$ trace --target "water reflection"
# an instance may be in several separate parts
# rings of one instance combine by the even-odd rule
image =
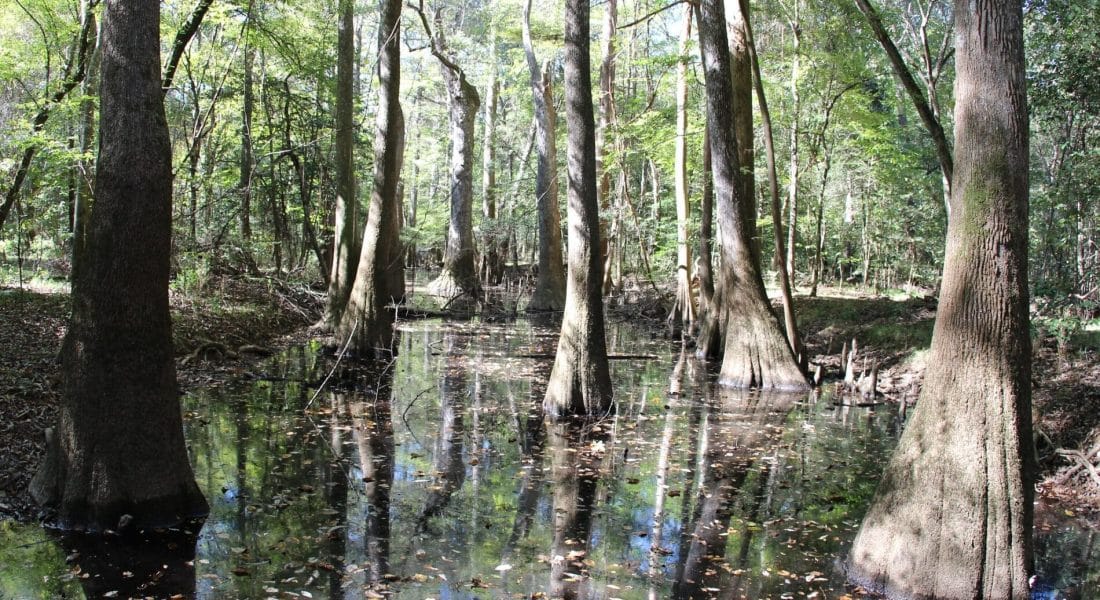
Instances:
[[[601,424],[572,421],[552,423],[548,421],[546,425],[551,464],[550,468],[553,491],[553,535],[549,592],[551,597],[582,600],[593,596],[588,567],[590,538],[600,476],[606,462],[610,437]]]
[[[196,590],[195,565],[196,543],[203,522],[194,522],[184,527],[158,531],[143,531],[123,536],[64,535],[57,538],[65,552],[71,570],[87,598],[119,597],[124,598],[146,598],[194,597]]]
[[[895,439],[897,411],[834,405],[828,396],[774,396],[714,390],[703,365],[659,340],[640,337],[625,326],[608,332],[611,352],[660,358],[612,361],[618,411],[600,424],[545,426],[541,406],[557,329],[520,321],[507,325],[411,322],[402,327],[402,355],[379,371],[347,367],[317,393],[333,364],[311,347],[295,348],[259,370],[251,382],[186,397],[186,433],[198,479],[211,503],[211,515],[195,542],[175,546],[183,558],[160,558],[146,571],[115,547],[79,550],[47,539],[37,527],[0,526],[0,597],[39,598],[145,594],[208,598],[446,598],[573,597],[577,598],[838,597],[848,592],[831,567],[853,535]],[[1095,597],[1100,574],[1093,533],[1064,516],[1037,524],[1038,598]]]

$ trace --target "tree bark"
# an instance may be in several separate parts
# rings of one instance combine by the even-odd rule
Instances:
[[[753,84],[762,120],[768,173],[770,200],[770,211],[772,217],[777,269],[783,306],[785,331],[792,350],[796,357],[801,357],[802,345],[795,318],[792,288],[789,273],[783,258],[786,254],[783,237],[782,218],[780,208],[776,162],[771,116],[764,90],[759,62],[756,50],[747,0],[738,0],[738,17],[730,20],[738,23],[741,31],[745,38],[743,44],[750,56]]]
[[[755,232],[755,201],[752,195],[746,196],[734,117],[734,96],[724,10],[721,0],[704,0],[700,16],[700,38],[706,82],[708,129],[712,134],[715,187],[720,230],[721,272],[716,293],[722,300],[718,310],[725,313],[725,338],[722,367],[719,379],[722,385],[797,390],[809,388],[806,378],[799,368],[766,296],[760,271],[758,255],[752,245]]]
[[[599,153],[597,157],[597,172],[599,176],[598,201],[601,209],[600,230],[601,241],[600,252],[604,268],[602,287],[604,295],[610,293],[615,286],[612,270],[613,250],[609,235],[609,227],[606,214],[610,212],[611,178],[609,169],[610,145],[608,137],[615,121],[614,91],[616,63],[616,52],[615,42],[618,11],[618,0],[607,0],[605,4],[601,38],[602,42],[602,57],[599,74],[599,120],[596,143]]]
[[[551,420],[566,416],[590,416],[606,414],[612,409],[612,389],[607,357],[602,289],[602,262],[599,252],[599,210],[597,198],[595,131],[591,89],[589,43],[589,0],[567,0],[565,21],[565,79],[568,132],[568,216],[569,228],[568,245],[569,259],[565,309],[555,361],[544,402],[544,411]]]
[[[538,257],[538,270],[535,289],[526,311],[555,311],[564,309],[566,288],[565,269],[562,259],[562,243],[559,207],[555,130],[556,120],[552,91],[552,81],[548,68],[545,73],[540,69],[535,56],[530,31],[531,0],[525,3],[523,19],[523,40],[530,76],[535,116],[535,143],[538,155],[535,192],[537,201],[539,242]]]
[[[677,70],[676,99],[677,103],[677,116],[674,169],[677,222],[677,256],[676,273],[677,291],[675,307],[668,317],[673,329],[690,328],[695,319],[695,301],[692,286],[692,264],[689,241],[689,227],[690,213],[687,174],[687,102],[688,98],[687,73],[687,52],[690,39],[693,10],[690,4],[685,6],[679,49],[680,58]]]
[[[73,312],[61,352],[63,380],[57,431],[48,445],[46,459],[31,485],[36,501],[55,510],[54,522],[61,528],[97,532],[129,526],[136,529],[170,526],[207,513],[209,509],[194,479],[184,442],[172,345],[168,295],[171,237],[172,159],[160,84],[159,1],[109,0],[103,21],[100,140],[94,205],[89,223],[86,262],[73,284]]]
[[[433,33],[421,6],[419,13],[423,25],[431,41],[431,53],[440,61],[442,74],[447,88],[451,138],[451,168],[450,217],[445,247],[442,273],[426,287],[429,294],[448,299],[467,294],[475,296],[480,290],[475,261],[476,252],[472,224],[473,202],[473,179],[474,127],[480,101],[477,91],[467,79],[464,71],[447,54],[441,26],[441,17],[437,12],[435,32]]]
[[[848,579],[892,597],[951,599],[1026,599],[1032,559],[1032,522],[1035,464],[1031,424],[1031,351],[1029,334],[1027,260],[1028,210],[1028,122],[1020,3],[1010,0],[976,3],[960,0],[955,3],[956,32],[955,135],[956,156],[944,272],[929,364],[939,367],[928,372],[917,407],[892,457],[849,555]]]
[[[362,242],[358,232],[360,212],[355,174],[354,142],[355,138],[354,123],[354,2],[350,0],[340,0],[338,30],[336,101],[336,188],[333,255],[327,293],[326,313],[323,320],[327,329],[335,329],[342,319],[357,272],[357,259],[360,255]]]
[[[399,193],[399,182],[405,146],[404,117],[399,101],[400,87],[400,16],[402,4],[399,0],[381,0],[380,5],[380,22],[378,37],[378,62],[379,94],[375,125],[373,186],[357,269],[347,305],[337,328],[337,340],[351,339],[351,346],[363,357],[385,358],[395,352],[393,326],[395,313],[389,306],[400,301],[404,295],[404,254],[400,246],[401,199]]]

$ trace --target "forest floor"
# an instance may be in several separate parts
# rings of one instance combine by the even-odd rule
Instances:
[[[219,277],[199,289],[173,293],[174,342],[182,391],[219,384],[246,376],[252,364],[279,347],[303,340],[308,326],[319,319],[323,296],[314,290],[263,278],[233,279]],[[68,293],[38,290],[20,291],[0,286],[0,387],[0,499],[0,519],[33,520],[37,511],[25,490],[42,453],[43,430],[55,421],[58,396],[58,351],[69,307]],[[879,399],[896,407],[904,399],[910,406],[918,399],[937,305],[933,297],[883,297],[846,288],[822,290],[820,298],[796,297],[796,307],[811,369],[820,364],[827,384],[836,386],[843,373],[840,356],[843,347],[857,340],[857,371],[877,365]],[[1096,343],[1058,344],[1049,336],[1037,335],[1034,347],[1034,409],[1042,495],[1072,511],[1100,519],[1100,374]],[[665,326],[660,303],[642,293],[610,309],[609,319],[649,324],[655,330]]]
[[[55,423],[59,391],[59,350],[69,311],[69,295],[64,289],[31,287],[23,290],[0,286],[0,397],[0,499],[0,519],[33,520],[38,512],[26,489],[44,449],[44,429]],[[171,293],[173,334],[181,392],[240,378],[251,364],[287,344],[282,338],[301,331],[319,319],[323,296],[306,288],[263,278],[236,279],[217,278],[198,289]]]

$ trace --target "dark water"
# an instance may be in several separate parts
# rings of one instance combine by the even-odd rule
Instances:
[[[557,330],[520,321],[501,326],[470,323],[411,322],[402,327],[400,357],[383,373],[344,373],[316,392],[332,366],[312,348],[295,348],[255,372],[242,374],[243,384],[185,397],[186,429],[197,477],[211,503],[211,515],[196,537],[182,533],[96,547],[73,540],[55,541],[39,528],[0,522],[0,598],[112,597],[325,598],[840,598],[849,593],[833,566],[854,533],[900,428],[894,410],[836,407],[830,397],[761,395],[713,389],[699,363],[679,359],[676,349],[618,326],[609,333],[610,353],[640,356],[612,361],[618,412],[593,427],[545,426],[540,409]],[[1100,596],[1100,561],[1093,555],[1096,532],[1048,509],[1037,522],[1038,598],[1091,598]]]

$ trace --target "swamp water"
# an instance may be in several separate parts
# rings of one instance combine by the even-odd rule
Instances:
[[[699,365],[662,341],[646,339],[624,326],[610,328],[609,347],[618,411],[593,427],[545,426],[540,407],[556,343],[556,328],[522,320],[504,325],[428,321],[403,324],[400,355],[382,377],[362,374],[333,379],[318,393],[332,365],[310,346],[291,349],[232,387],[212,389],[184,397],[185,427],[196,475],[211,504],[211,514],[197,535],[89,547],[73,539],[57,541],[37,527],[0,522],[0,598],[160,597],[237,598],[720,598],[835,599],[850,595],[834,565],[854,534],[899,431],[897,416],[891,408],[837,407],[826,397],[757,394],[715,389]],[[1100,563],[1093,553],[1094,533],[1047,509],[1036,528],[1038,575],[1034,598],[1092,598],[1100,596]]]

